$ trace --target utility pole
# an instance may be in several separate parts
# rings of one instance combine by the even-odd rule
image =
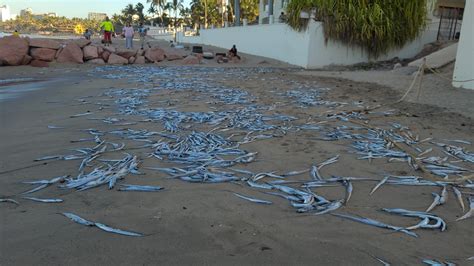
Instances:
[[[240,26],[240,0],[234,0],[234,6],[235,22],[235,26]]]
[[[205,13],[204,16],[205,21],[204,22],[204,26],[206,30],[208,26],[207,21],[208,21],[207,18],[207,0],[204,0],[204,10],[205,8],[204,13]]]

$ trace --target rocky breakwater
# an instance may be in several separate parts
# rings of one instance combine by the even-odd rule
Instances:
[[[173,49],[164,49],[157,47],[152,47],[145,49],[117,49],[113,47],[105,47],[85,39],[67,40],[39,39],[34,39],[11,36],[0,38],[0,66],[12,66],[29,65],[37,67],[48,67],[51,62],[74,64],[83,64],[83,63],[100,65],[111,64],[117,65],[157,63],[164,61],[180,61],[184,64],[199,64],[201,60],[191,60],[183,50]]]

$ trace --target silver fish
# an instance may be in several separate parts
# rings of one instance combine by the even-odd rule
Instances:
[[[314,215],[319,215],[331,212],[338,209],[339,208],[343,205],[343,201],[341,200],[337,200],[339,201],[335,201],[328,204],[324,210],[314,213]]]
[[[31,197],[23,197],[21,198],[26,199],[38,202],[47,203],[60,203],[64,201],[61,199],[46,199]]]
[[[344,180],[343,183],[346,188],[346,195],[344,204],[347,204],[349,201],[351,197],[353,189],[352,182],[349,180]]]
[[[75,222],[79,224],[89,226],[93,226],[95,225],[94,222],[89,221],[78,216],[72,213],[61,213],[65,216]]]
[[[446,186],[443,186],[443,188],[441,194],[440,200],[440,204],[445,204],[447,202],[448,198],[448,194]]]
[[[55,159],[60,159],[63,157],[60,155],[55,155],[51,156],[46,156],[39,158],[35,159],[34,161],[52,160]]]
[[[49,184],[43,184],[39,186],[25,192],[24,192],[20,194],[26,195],[24,194],[29,194],[43,189],[49,186]]]
[[[377,182],[376,186],[371,190],[370,195],[371,195],[381,186],[391,177],[389,176],[384,177],[378,184]]]
[[[131,236],[140,237],[144,236],[143,234],[134,232],[126,231],[119,229],[113,228],[103,224],[99,223],[95,223],[95,227],[96,226],[102,230],[107,232],[119,234],[127,236]]]
[[[329,159],[325,161],[318,165],[318,169],[320,169],[325,166],[333,163],[337,162],[339,158],[339,155],[336,155],[336,156]]]
[[[470,218],[474,215],[474,197],[468,197],[468,198],[470,205],[470,210],[467,212],[461,217],[456,220],[457,221],[459,221]]]
[[[445,264],[435,260],[425,259],[424,258],[422,262],[428,265],[437,266],[445,266]]]
[[[234,195],[238,197],[255,203],[263,204],[267,204],[269,205],[273,203],[270,201],[262,200],[254,198],[251,198],[237,193],[233,193]]]
[[[410,231],[404,228],[390,225],[369,218],[359,217],[343,214],[332,213],[332,215],[351,220],[370,225],[382,228],[391,229],[397,231],[402,232],[413,237],[417,237],[419,236],[415,233]]]
[[[0,198],[0,202],[8,202],[13,203],[18,205],[21,204],[17,201],[12,199],[6,198],[7,199]]]
[[[125,185],[120,185],[124,187],[119,188],[119,191],[134,191],[149,192],[153,192],[158,191],[164,189],[163,187],[155,186],[145,186],[133,185],[129,185],[123,184]]]
[[[461,207],[463,212],[465,211],[465,207],[464,202],[462,198],[462,194],[459,189],[458,189],[454,186],[452,186],[452,189]]]
[[[373,257],[385,266],[391,266],[391,264],[377,257]]]
[[[72,115],[71,114],[70,118],[82,117],[83,116],[91,115],[94,113],[92,112],[85,112],[87,113],[83,113]]]
[[[65,127],[56,126],[52,125],[48,125],[48,129],[62,129]]]
[[[314,180],[315,180],[319,181],[324,180],[321,176],[318,170],[318,167],[313,165],[311,169],[311,170],[310,174],[313,179]]]
[[[272,186],[268,184],[263,184],[251,181],[252,180],[248,180],[247,183],[250,187],[263,189],[267,189],[271,190],[272,188]]]
[[[441,200],[441,196],[436,193],[433,192],[432,194],[434,197],[434,199],[431,205],[427,208],[426,212],[429,212],[436,207],[436,206],[441,205],[440,200]]]

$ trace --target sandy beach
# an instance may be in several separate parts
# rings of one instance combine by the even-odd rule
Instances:
[[[370,226],[327,214],[315,216],[310,213],[297,213],[287,200],[251,188],[241,181],[211,184],[185,182],[148,168],[177,166],[150,156],[152,149],[142,147],[143,143],[109,134],[100,137],[109,141],[125,143],[124,151],[137,156],[140,161],[139,170],[143,175],[128,175],[117,183],[159,186],[166,188],[159,192],[122,192],[102,186],[83,191],[60,189],[55,185],[31,194],[36,197],[64,199],[62,203],[40,203],[22,199],[20,194],[33,186],[21,182],[43,179],[64,175],[77,176],[80,160],[57,160],[33,161],[43,156],[72,154],[74,149],[96,146],[93,141],[70,142],[92,136],[83,130],[92,128],[104,132],[127,129],[167,132],[161,122],[151,122],[141,115],[120,113],[119,100],[143,89],[150,90],[138,108],[162,108],[184,112],[230,111],[253,104],[266,107],[255,111],[268,116],[283,115],[295,117],[293,121],[269,121],[289,129],[283,134],[277,130],[254,134],[274,134],[271,138],[240,145],[245,151],[258,152],[254,162],[231,167],[256,172],[286,173],[309,168],[339,154],[338,162],[321,168],[320,174],[325,177],[367,177],[375,181],[353,181],[353,193],[350,201],[335,212],[366,217],[404,227],[416,224],[419,220],[385,213],[381,208],[402,208],[424,212],[433,200],[432,192],[440,193],[441,187],[384,185],[372,195],[368,195],[374,185],[386,175],[427,175],[413,169],[405,162],[390,162],[385,158],[362,161],[351,146],[352,140],[325,141],[321,139],[323,130],[293,130],[296,126],[311,123],[329,128],[354,125],[349,122],[328,118],[327,113],[338,113],[397,101],[404,92],[403,85],[391,86],[383,84],[384,76],[408,85],[413,76],[401,72],[385,71],[347,72],[307,71],[263,58],[244,55],[241,64],[218,64],[212,61],[196,66],[177,66],[174,62],[141,66],[99,67],[88,65],[53,65],[49,68],[15,67],[0,67],[0,80],[12,79],[10,83],[0,84],[0,197],[18,200],[20,204],[0,203],[0,265],[380,265],[379,258],[394,265],[421,265],[422,259],[436,259],[464,265],[473,265],[467,258],[474,256],[473,218],[455,222],[463,213],[450,188],[448,201],[431,211],[446,221],[447,231],[414,229],[419,238],[415,238],[402,233]],[[410,95],[409,100],[364,115],[371,126],[389,129],[396,123],[408,128],[420,139],[431,138],[435,141],[454,140],[474,141],[473,114],[460,106],[474,101],[474,93],[464,90],[452,90],[441,81],[429,81],[425,84],[440,94],[424,90],[420,102]],[[118,228],[143,233],[145,237],[129,237],[105,232],[93,227],[82,226],[62,216],[61,212],[68,212]],[[292,90],[302,92],[316,89],[322,100],[335,104],[304,106],[287,93]],[[338,183],[331,187],[313,188],[314,192],[330,200],[345,198],[345,188]],[[217,127],[203,123],[183,123],[183,128],[172,134],[185,135],[195,131],[209,132]],[[233,140],[241,140],[247,130],[222,127],[214,132]],[[248,104],[226,103],[221,96],[229,96],[236,91],[243,92]],[[236,197],[232,192],[270,201],[273,205],[260,205]],[[445,156],[441,149],[427,142],[420,145],[423,150],[433,147],[432,155]],[[121,151],[104,154],[101,158],[123,158]],[[286,180],[312,180],[307,172]],[[456,143],[467,151],[474,151],[474,145]],[[458,162],[459,166],[474,170],[473,163]],[[105,118],[118,118],[121,123],[103,123]],[[93,113],[86,116],[70,117],[85,112]],[[152,136],[149,140],[158,141],[164,137]],[[132,94],[118,94],[122,89]],[[464,188],[463,192],[472,193],[472,189]],[[299,187],[301,182],[288,186]],[[90,172],[95,163],[85,170]],[[209,92],[213,88],[223,89]]]

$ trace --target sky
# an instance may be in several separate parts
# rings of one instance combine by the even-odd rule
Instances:
[[[33,13],[40,13],[55,12],[60,16],[65,16],[70,18],[75,17],[86,18],[89,11],[90,12],[95,12],[106,13],[110,16],[115,13],[119,13],[126,5],[130,3],[134,5],[140,1],[145,7],[145,11],[149,6],[145,0],[0,0],[0,6],[5,4],[9,6],[11,14],[19,15],[21,10],[29,7],[33,9]],[[184,5],[188,7],[190,0],[184,0]]]

